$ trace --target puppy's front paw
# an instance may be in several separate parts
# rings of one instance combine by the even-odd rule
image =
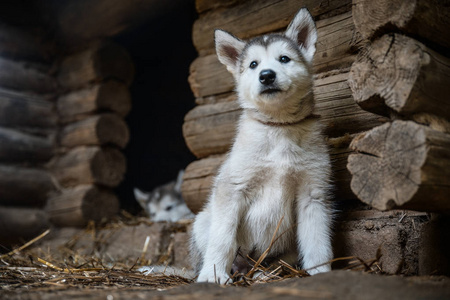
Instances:
[[[311,275],[315,275],[319,273],[323,273],[331,271],[331,267],[328,263],[327,265],[325,265],[310,269],[308,269],[308,273]]]
[[[233,283],[232,282],[229,276],[226,272],[214,272],[214,270],[211,271],[209,270],[202,269],[197,279],[197,282],[208,282],[222,284],[228,283],[227,284]]]

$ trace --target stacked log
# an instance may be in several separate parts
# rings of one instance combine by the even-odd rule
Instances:
[[[357,52],[366,42],[356,30],[353,22],[350,1],[330,1],[325,4],[314,1],[260,1],[256,3],[251,1],[209,1],[203,0],[196,3],[199,14],[199,18],[194,25],[193,32],[194,43],[200,55],[191,65],[189,81],[198,105],[186,115],[183,132],[188,147],[199,159],[187,167],[182,188],[183,196],[192,211],[197,212],[205,202],[210,190],[213,178],[232,143],[241,110],[236,100],[236,96],[233,92],[234,84],[232,76],[218,60],[214,52],[213,29],[220,28],[231,32],[243,39],[270,32],[283,31],[300,7],[306,6],[315,18],[318,31],[317,49],[313,63],[313,68],[316,74],[314,80],[314,91],[316,99],[316,114],[321,115],[326,128],[325,133],[329,138],[335,181],[337,188],[336,198],[350,199],[355,197],[350,189],[350,175],[344,166],[350,151],[348,147],[351,135],[368,130],[389,120],[384,116],[379,116],[361,109],[355,102],[347,82],[350,67],[356,57]]]
[[[129,141],[129,131],[124,119],[132,106],[128,88],[133,78],[134,68],[126,51],[117,45],[107,42],[99,42],[92,45],[85,50],[66,57],[62,62],[57,76],[59,84],[64,91],[57,99],[57,110],[60,117],[61,128],[58,137],[59,153],[51,162],[52,172],[62,188],[60,192],[49,199],[47,209],[51,221],[59,226],[83,226],[90,220],[98,221],[110,218],[118,212],[119,201],[112,191],[122,180],[126,170],[126,160],[121,151]]]
[[[350,155],[347,166],[351,174],[351,188],[360,200],[380,210],[387,210],[395,208],[410,209],[427,212],[450,213],[450,203],[448,199],[450,188],[449,170],[450,144],[450,106],[449,102],[450,82],[450,66],[448,37],[450,33],[448,5],[438,1],[381,1],[382,5],[377,4],[376,9],[385,12],[369,18],[367,12],[375,10],[375,3],[371,1],[359,1],[353,5],[353,14],[355,25],[361,34],[373,40],[361,52],[351,68],[349,82],[356,102],[365,110],[391,117],[392,121],[355,137],[350,147],[356,152]],[[397,33],[388,32],[394,27]]]
[[[48,50],[44,42],[38,36],[34,36],[16,27],[1,23],[0,28],[1,45],[0,50],[0,198],[0,240],[2,245],[9,245],[23,241],[41,233],[51,225],[43,208],[47,199],[56,189],[53,178],[46,165],[55,152],[55,137],[57,130],[57,116],[53,99],[57,86],[56,82],[52,76]]]

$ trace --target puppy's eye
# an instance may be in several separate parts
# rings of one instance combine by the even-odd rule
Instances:
[[[258,65],[259,64],[255,61],[252,61],[249,66],[251,69],[255,69]]]
[[[281,56],[279,60],[281,63],[288,63],[291,59],[289,57],[285,56]]]
[[[173,209],[175,207],[172,205],[168,206],[164,209],[167,211],[169,211]]]

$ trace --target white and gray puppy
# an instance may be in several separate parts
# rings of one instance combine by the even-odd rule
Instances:
[[[307,9],[300,9],[284,34],[268,34],[245,42],[222,30],[215,30],[216,51],[219,59],[234,76],[239,103],[243,109],[233,146],[216,177],[211,195],[203,211],[198,214],[194,223],[191,244],[192,259],[197,272],[199,282],[213,282],[226,283],[238,252],[244,257],[250,253],[256,260],[269,246],[273,235],[280,220],[279,237],[267,255],[273,259],[281,258],[292,264],[300,263],[311,274],[329,271],[332,252],[330,235],[332,218],[332,208],[329,200],[330,182],[330,160],[319,119],[313,116],[314,100],[312,89],[313,83],[311,67],[317,36],[315,24]]]
[[[194,217],[191,211],[190,211],[182,197],[181,192],[182,176],[183,178],[184,171],[180,171],[178,175],[177,180],[158,187],[151,192],[150,193],[144,192],[137,188],[133,190],[136,200],[148,215],[152,221],[158,222],[161,221],[168,221],[175,222],[181,219],[190,219]]]

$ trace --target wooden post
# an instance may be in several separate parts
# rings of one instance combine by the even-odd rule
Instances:
[[[23,206],[43,206],[51,192],[57,190],[51,176],[46,170],[24,168],[17,166],[8,166],[0,165],[0,204],[4,205]]]
[[[450,119],[450,103],[447,98],[450,93],[450,59],[444,57],[429,49],[417,41],[402,35],[394,34],[381,37],[360,54],[357,60],[352,66],[349,78],[349,83],[356,101],[363,109],[381,114],[388,114],[386,106],[402,115],[410,116],[419,113],[427,113]]]
[[[410,35],[427,40],[427,44],[432,43],[450,49],[450,41],[448,38],[450,35],[450,10],[447,2],[438,0],[379,0],[375,1],[369,0],[353,0],[353,17],[356,28],[364,38],[370,38],[373,36],[379,36],[384,33],[395,31],[401,31]]]
[[[104,145],[111,144],[124,148],[129,139],[129,133],[127,125],[121,118],[114,114],[109,113],[107,114],[98,114],[81,121],[70,124],[63,128],[60,134],[60,142],[61,146],[70,148],[82,145]]]
[[[113,193],[107,189],[101,188],[94,185],[80,185],[72,189],[68,189],[64,190],[58,195],[49,199],[46,210],[48,212],[50,221],[54,224],[60,226],[82,226],[86,225],[88,221],[92,220],[97,222],[103,219],[110,219],[119,212],[119,201]]]
[[[351,148],[358,153],[349,155],[347,167],[352,175],[351,188],[360,200],[380,210],[388,210],[396,207],[431,212],[450,213],[450,135],[432,130],[425,126],[417,124],[411,121],[395,121],[375,128],[356,137],[351,144]]]
[[[123,117],[127,115],[131,108],[131,98],[130,93],[126,85],[116,80],[109,80],[64,95],[59,98],[57,102],[57,110],[63,123],[73,122],[85,117],[86,115],[96,113],[100,111],[109,111],[114,112]]]
[[[115,187],[122,181],[126,168],[126,161],[124,156],[119,150],[112,148],[88,147],[82,146],[73,149],[67,153],[55,159],[52,163],[52,167],[53,173],[58,180],[60,184],[66,187],[71,187],[83,184],[97,184],[109,187]]]

